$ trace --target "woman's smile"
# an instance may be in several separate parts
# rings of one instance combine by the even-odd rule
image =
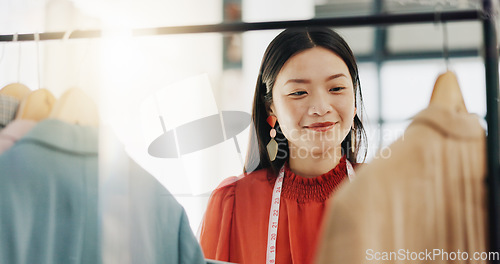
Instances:
[[[332,122],[317,122],[319,123],[315,123],[305,126],[305,128],[316,132],[326,132],[332,129],[336,123]]]

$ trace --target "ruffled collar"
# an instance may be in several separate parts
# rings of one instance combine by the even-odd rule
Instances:
[[[287,161],[285,164],[285,172],[282,190],[282,196],[283,198],[295,200],[299,203],[311,202],[313,201],[318,202],[322,202],[328,199],[341,182],[347,177],[346,160],[344,155],[340,160],[338,165],[328,172],[319,176],[312,178],[305,178],[292,172]]]

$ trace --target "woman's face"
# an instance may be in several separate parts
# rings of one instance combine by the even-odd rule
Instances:
[[[292,56],[284,65],[278,75],[272,92],[273,100],[270,114],[276,116],[282,131],[288,141],[290,148],[295,147],[299,154],[309,153],[315,154],[329,152],[338,147],[349,132],[356,112],[354,100],[354,92],[352,80],[347,65],[339,56],[330,50],[320,47],[314,47]]]

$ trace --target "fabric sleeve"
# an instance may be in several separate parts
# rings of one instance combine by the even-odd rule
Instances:
[[[206,258],[224,261],[229,261],[230,238],[233,214],[235,194],[236,177],[232,177],[223,181],[219,187],[213,192],[209,200],[200,231],[200,243]]]
[[[364,263],[364,252],[360,252],[358,251],[361,247],[360,235],[362,235],[358,229],[354,228],[353,223],[355,220],[351,214],[352,210],[351,210],[341,203],[330,203],[326,213],[319,239],[319,244],[316,251],[315,264],[348,263]]]
[[[178,243],[179,247],[179,264],[204,264],[205,262],[204,256],[199,245],[197,240],[192,231],[186,214],[183,209],[181,217],[179,231],[179,239]]]

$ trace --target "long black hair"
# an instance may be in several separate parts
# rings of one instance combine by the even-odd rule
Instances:
[[[354,127],[341,144],[342,152],[351,163],[357,163],[357,158],[360,153],[360,148],[366,144],[366,134],[361,120],[363,109],[363,102],[356,60],[349,46],[341,36],[329,28],[319,27],[313,28],[285,29],[268,45],[262,60],[254,95],[252,118],[254,130],[250,130],[250,140],[245,165],[245,172],[271,167],[276,173],[285,162],[289,155],[288,141],[284,136],[277,121],[276,126],[277,134],[275,138],[279,147],[276,159],[271,162],[267,152],[266,146],[271,139],[269,133],[270,127],[266,120],[268,116],[268,111],[273,99],[272,92],[276,79],[283,65],[294,55],[302,51],[316,47],[322,47],[330,50],[342,58],[349,70],[354,87],[355,105],[357,112],[354,118]],[[351,133],[356,139],[354,149],[351,148]],[[366,156],[366,148],[363,148],[363,162]]]

